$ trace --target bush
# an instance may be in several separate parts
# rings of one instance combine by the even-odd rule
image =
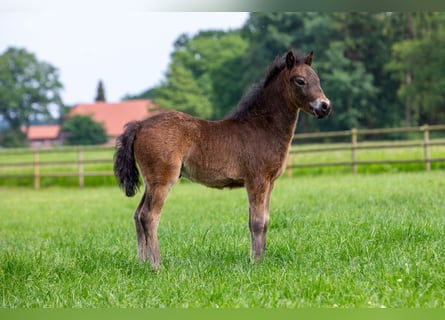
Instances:
[[[28,145],[27,141],[26,136],[22,131],[18,130],[4,129],[6,130],[1,131],[0,134],[0,146],[2,147],[9,148],[20,147],[24,147]]]
[[[77,115],[64,122],[62,127],[62,131],[65,136],[65,143],[68,145],[96,145],[106,143],[108,140],[105,130],[101,124],[96,122],[88,116],[84,115]]]

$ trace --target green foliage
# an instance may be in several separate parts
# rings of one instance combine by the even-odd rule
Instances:
[[[9,148],[24,147],[28,145],[28,142],[26,136],[21,130],[5,129],[0,131],[0,146],[5,148]]]
[[[388,70],[392,71],[394,75],[400,79],[401,84],[397,91],[398,97],[403,101],[409,101],[407,108],[410,115],[408,126],[412,123],[443,123],[445,120],[444,112],[445,100],[445,96],[443,88],[445,87],[445,78],[442,73],[445,68],[445,31],[443,26],[445,22],[445,14],[439,13],[428,13],[430,14],[414,15],[411,17],[412,29],[417,33],[408,39],[395,43],[392,48],[393,58],[387,65]]]
[[[208,97],[204,93],[203,89],[199,85],[193,76],[192,72],[183,66],[174,64],[167,74],[167,81],[155,90],[155,99],[156,103],[163,107],[182,111],[198,117],[207,118],[211,116],[211,105]]]
[[[122,100],[130,100],[149,99],[154,99],[155,97],[155,92],[157,88],[150,88],[139,94],[128,94],[123,97],[122,96]]]
[[[77,115],[65,121],[62,127],[62,132],[66,135],[65,140],[67,145],[93,145],[102,144],[108,141],[105,130],[102,125],[96,122],[90,117],[86,115]]]
[[[60,92],[62,85],[59,81],[59,74],[57,69],[49,64],[38,60],[34,54],[30,53],[25,50],[11,47],[6,50],[0,57],[0,117],[4,119],[8,124],[11,130],[18,132],[21,126],[28,126],[33,120],[46,120],[51,119],[50,108],[59,108],[61,104]]]
[[[251,13],[243,28],[233,31],[203,31],[195,36],[181,35],[176,42],[169,71],[158,96],[156,87],[148,91],[168,107],[184,110],[206,118],[219,119],[235,106],[245,91],[262,77],[268,64],[291,47],[303,52],[315,51],[314,68],[319,74],[324,89],[334,106],[334,116],[321,122],[303,115],[299,125],[304,131],[339,130],[352,128],[370,128],[419,125],[426,123],[437,124],[445,121],[443,109],[445,102],[443,75],[445,50],[443,45],[445,14],[420,12],[388,13],[347,13],[343,12],[325,13],[300,12],[286,13],[267,12],[263,13]],[[178,73],[184,79],[181,84],[175,78]],[[181,107],[179,101],[185,101],[186,107]],[[166,87],[176,92],[165,93]],[[192,86],[192,94],[186,97]]]
[[[308,12],[266,12],[252,14],[239,30],[222,31],[216,30],[204,30],[193,36],[182,34],[175,42],[170,65],[164,81],[157,87],[148,89],[141,94],[125,97],[125,99],[149,98],[168,108],[177,109],[206,119],[220,119],[232,109],[252,84],[260,80],[268,64],[277,56],[292,48],[304,52],[315,51],[314,68],[319,74],[324,89],[334,106],[334,116],[321,121],[302,115],[299,125],[302,131],[340,130],[352,127],[369,128],[439,124],[445,121],[445,95],[443,91],[445,81],[442,72],[445,67],[445,14],[441,12],[365,13],[343,12],[322,13]],[[61,87],[56,69],[48,64],[37,60],[35,56],[22,49],[9,48],[0,57],[0,117],[7,122],[15,138],[20,136],[20,126],[50,118],[49,108],[63,108],[59,93]],[[97,99],[104,100],[105,96],[99,83]]]
[[[445,121],[445,96],[443,89],[445,82],[442,72],[445,67],[445,14],[441,12],[366,13],[346,12],[317,13],[313,12],[264,12],[251,14],[240,30],[221,31],[217,30],[204,30],[193,36],[184,34],[176,40],[165,80],[157,87],[149,88],[141,94],[125,97],[125,99],[150,98],[165,107],[180,110],[206,119],[221,119],[234,107],[246,91],[263,77],[267,65],[277,56],[292,48],[305,52],[312,50],[316,53],[313,66],[318,73],[324,89],[333,104],[334,115],[322,122],[302,115],[299,125],[302,131],[337,130],[356,128],[370,128],[439,124]],[[57,105],[60,99],[58,91],[61,87],[56,69],[47,64],[38,62],[33,55],[23,50],[10,48],[0,57],[0,115],[8,122],[12,129],[18,131],[21,125],[28,125],[30,121],[49,118],[49,105]],[[105,98],[98,85],[98,99]]]
[[[302,41],[305,13],[285,13],[279,12],[271,13],[251,13],[249,18],[242,29],[242,34],[249,44],[249,48],[245,55],[242,63],[239,67],[241,70],[241,83],[246,88],[253,83],[259,81],[262,77],[267,67],[276,56],[281,55],[291,48],[305,50],[306,44]]]
[[[321,62],[317,68],[323,76],[323,81],[326,95],[333,101],[336,107],[336,116],[331,120],[330,127],[339,130],[344,130],[361,127],[367,114],[364,110],[370,111],[371,107],[370,103],[373,99],[378,90],[373,83],[373,76],[367,72],[363,63],[359,61],[355,61],[348,59],[345,55],[344,42],[336,41],[338,42],[331,42],[330,46],[327,50],[327,59]]]
[[[381,308],[443,308],[445,272],[443,265],[443,253],[445,249],[443,209],[445,205],[444,173],[433,173],[362,176],[328,176],[279,179],[271,198],[271,216],[266,257],[261,264],[251,264],[248,259],[250,239],[247,223],[247,200],[244,190],[213,190],[195,184],[181,183],[173,188],[164,208],[158,234],[164,260],[163,269],[155,272],[137,260],[132,214],[139,201],[138,197],[126,198],[118,188],[99,188],[82,190],[53,188],[37,192],[20,188],[4,189],[0,198],[3,217],[0,221],[1,238],[0,265],[0,303],[2,308],[33,307],[131,307],[167,308],[182,307],[229,308],[350,307]]]
[[[198,34],[192,38],[186,35],[181,35],[175,43],[175,50],[172,56],[172,61],[164,83],[154,91],[154,98],[157,103],[165,107],[180,110],[204,118],[218,118],[226,111],[234,107],[240,97],[233,98],[234,94],[238,96],[240,92],[236,77],[230,75],[236,69],[233,63],[245,52],[247,45],[238,32],[206,31]]]

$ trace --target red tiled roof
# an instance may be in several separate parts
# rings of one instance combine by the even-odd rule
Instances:
[[[59,135],[60,131],[60,125],[31,125],[28,129],[27,136],[28,140],[40,140],[53,139],[57,139]]]
[[[81,115],[89,115],[95,121],[103,125],[108,137],[115,137],[119,135],[123,132],[124,126],[128,122],[136,120],[142,120],[146,118],[159,110],[159,108],[155,103],[150,100],[129,100],[115,103],[99,102],[88,104],[78,104],[71,109],[68,116]]]

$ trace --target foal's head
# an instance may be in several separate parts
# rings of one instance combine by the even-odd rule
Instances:
[[[290,104],[296,107],[302,109],[309,114],[313,115],[319,119],[329,115],[332,110],[331,104],[329,100],[325,95],[320,85],[320,81],[316,73],[311,67],[313,52],[306,56],[298,58],[295,55],[293,51],[289,51],[285,57],[285,70],[283,72],[285,88],[287,86],[288,97]]]

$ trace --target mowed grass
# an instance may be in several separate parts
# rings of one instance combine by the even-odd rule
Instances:
[[[277,182],[272,198],[267,255],[261,264],[252,264],[249,260],[250,237],[247,225],[247,202],[244,190],[214,190],[190,183],[181,183],[174,187],[165,206],[159,229],[159,235],[163,265],[161,271],[152,271],[149,266],[138,262],[132,214],[141,194],[129,199],[116,187],[90,188],[82,190],[66,188],[48,188],[37,191],[22,188],[0,189],[0,307],[315,307],[388,307],[445,307],[445,171],[430,173],[412,173],[372,175],[327,175],[314,177],[282,178]]]

